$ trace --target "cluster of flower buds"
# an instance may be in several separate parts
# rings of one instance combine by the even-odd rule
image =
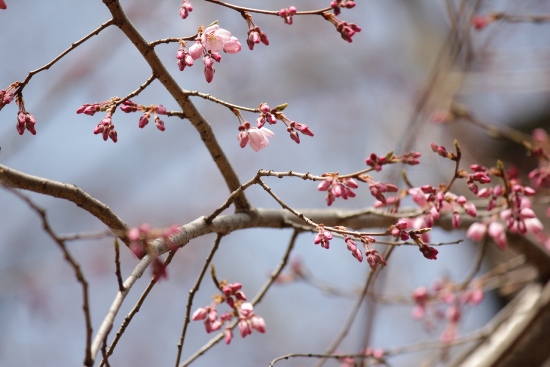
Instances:
[[[539,160],[539,164],[537,168],[531,171],[528,176],[535,188],[550,188],[550,140],[547,133],[544,129],[538,128],[533,131],[532,136],[534,146],[530,145],[525,145],[529,150],[530,154]]]
[[[210,83],[213,79],[215,71],[214,66],[214,61],[221,62],[221,51],[231,54],[238,53],[242,47],[240,43],[236,37],[232,36],[230,32],[220,27],[216,23],[206,28],[202,27],[199,30],[199,34],[192,46],[187,50],[183,41],[175,57],[178,59],[178,67],[181,71],[187,66],[193,66],[192,60],[196,60],[202,56],[204,65],[204,74],[207,82]]]
[[[105,118],[101,120],[98,124],[94,129],[94,134],[102,134],[104,142],[109,138],[116,143],[118,139],[117,132],[112,122],[112,113],[108,112]]]
[[[135,103],[130,100],[125,100],[120,107],[121,110],[126,113],[131,113],[139,111],[144,113],[139,120],[139,128],[144,128],[149,122],[152,112],[154,115],[154,119],[156,127],[161,131],[165,131],[165,126],[163,122],[158,115],[167,115],[167,109],[162,105],[153,105],[147,106],[143,105],[139,105]]]
[[[178,61],[177,62],[178,67],[180,71],[184,70],[186,66],[192,66],[194,62],[185,45],[186,45],[185,41],[181,41],[180,44],[180,48],[177,52],[176,57]]]
[[[36,135],[36,131],[35,127],[36,121],[33,115],[26,111],[24,104],[23,98],[18,95],[15,102],[19,105],[19,110],[18,112],[16,128],[19,134],[22,135],[27,129],[31,134]]]
[[[325,197],[327,205],[330,207],[337,197],[341,197],[345,200],[355,197],[357,195],[351,190],[359,188],[357,182],[352,178],[340,178],[337,173],[326,173],[321,176],[328,178],[320,182],[317,189],[320,191],[327,191],[326,197]]]
[[[383,166],[389,164],[401,163],[409,165],[416,165],[420,163],[419,158],[421,157],[421,153],[417,152],[409,152],[404,154],[400,156],[396,156],[393,152],[390,152],[384,156],[379,156],[373,153],[371,153],[369,157],[365,159],[365,163],[373,169],[377,171],[381,171]]]
[[[322,247],[326,249],[329,249],[330,242],[333,238],[333,236],[331,232],[327,230],[326,231],[324,227],[322,224],[318,226],[318,232],[314,239],[314,244],[321,244],[321,248]]]
[[[114,142],[116,143],[118,139],[117,133],[114,126],[112,122],[112,114],[114,113],[116,104],[116,97],[109,100],[102,102],[96,102],[92,104],[84,104],[76,110],[77,114],[85,114],[91,116],[98,112],[107,112],[106,117],[99,122],[94,129],[94,134],[102,134],[104,141],[110,138]]]
[[[480,184],[486,184],[491,183],[490,172],[486,167],[481,166],[477,164],[473,164],[469,167],[474,173],[464,175],[466,176],[467,182],[469,190],[475,194],[478,194],[479,188],[476,182]]]
[[[244,119],[238,110],[234,109],[232,110],[239,120],[239,133],[237,138],[242,149],[249,143],[253,150],[258,151],[269,145],[269,138],[276,135],[271,131],[263,126],[267,123],[273,125],[277,123],[277,120],[281,120],[286,125],[291,137],[295,142],[299,143],[300,139],[298,134],[295,130],[300,131],[303,135],[313,136],[313,134],[307,125],[301,124],[290,120],[281,112],[286,108],[287,104],[280,105],[272,109],[265,103],[261,103],[258,108],[260,112],[260,116],[256,120],[256,126],[252,128],[250,122],[244,120]]]
[[[260,42],[267,46],[269,45],[269,41],[265,32],[264,32],[257,26],[251,26],[248,31],[247,44],[250,50],[253,50],[255,44],[259,44]]]
[[[285,23],[291,25],[293,22],[293,18],[292,18],[296,13],[297,12],[296,7],[292,6],[287,7],[289,8],[284,8],[279,11],[278,14],[279,16],[283,18]]]
[[[354,357],[350,357],[338,358],[341,363],[339,367],[354,367],[365,363],[366,362],[364,358],[365,357],[371,357],[377,360],[381,360],[386,354],[383,349],[367,347],[366,349],[362,349],[359,354],[363,355],[364,357],[361,357],[360,361],[357,361]],[[367,363],[370,366],[377,366],[378,364]]]
[[[152,271],[155,282],[161,278],[167,278],[166,265],[156,256],[156,252],[150,247],[149,242],[155,239],[161,239],[170,250],[175,250],[179,247],[173,242],[170,237],[180,232],[179,227],[174,225],[162,230],[153,230],[149,224],[144,223],[137,227],[129,228],[127,235],[130,242],[129,248],[140,259],[148,253],[152,258]]]
[[[467,305],[473,306],[478,304],[483,300],[484,296],[483,291],[479,282],[472,282],[469,287],[465,288],[460,284],[457,284],[447,279],[442,281],[437,281],[431,289],[424,287],[420,287],[413,291],[412,295],[412,299],[415,304],[412,314],[413,318],[418,319],[423,319],[426,328],[430,330],[434,327],[434,323],[440,320],[448,323],[440,336],[440,340],[444,342],[450,342],[455,340],[458,336],[458,324],[461,318],[463,308]]]
[[[193,9],[192,5],[189,0],[183,0],[182,4],[180,8],[180,12],[179,13],[182,19],[186,19],[188,17],[189,13],[193,11]]]
[[[328,12],[324,12],[323,15],[324,18],[329,21],[335,26],[337,31],[341,34],[342,39],[343,39],[350,43],[352,42],[352,37],[357,33],[361,31],[361,28],[353,23],[349,23],[345,21],[339,19],[333,14]]]
[[[275,124],[279,120],[283,121],[287,128],[287,132],[290,134],[290,138],[298,144],[300,143],[300,137],[298,133],[299,132],[305,135],[313,137],[314,133],[310,130],[308,126],[291,120],[286,117],[283,112],[289,104],[282,104],[272,109],[266,104],[262,103],[259,107],[260,112],[260,116],[257,120],[257,126],[260,127],[264,125],[267,121],[270,124]]]
[[[338,16],[340,14],[342,6],[344,8],[350,9],[356,6],[354,0],[332,0],[330,4],[331,8],[333,9],[334,15]]]
[[[374,237],[364,235],[359,237],[365,249],[365,254],[367,262],[373,271],[376,270],[377,265],[387,266],[385,259],[378,253],[378,251],[373,248],[372,245],[375,241]]]
[[[5,89],[1,89],[0,92],[0,111],[6,105],[12,102],[14,98],[15,94],[15,90],[16,90],[20,83],[18,82],[14,82],[16,83],[13,83]]]
[[[204,320],[205,329],[207,333],[220,330],[225,323],[226,325],[224,338],[227,345],[231,342],[233,335],[229,323],[234,317],[238,317],[238,328],[243,338],[251,334],[253,330],[263,333],[266,331],[264,319],[254,313],[252,303],[244,302],[247,298],[242,291],[242,285],[238,283],[229,284],[225,281],[221,281],[219,285],[222,294],[215,294],[213,302],[208,306],[199,308],[192,314],[192,320],[196,321],[200,320]],[[225,312],[218,317],[218,313],[216,309],[217,305],[222,303],[226,303],[234,310],[230,312]]]

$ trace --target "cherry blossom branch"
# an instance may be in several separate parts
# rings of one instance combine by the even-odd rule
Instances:
[[[333,354],[343,340],[347,335],[357,316],[363,302],[364,301],[371,286],[380,272],[383,267],[378,267],[374,270],[368,272],[367,278],[361,294],[359,296],[340,332],[329,346],[325,351],[324,355],[329,355]],[[386,259],[389,259],[395,247],[390,247],[386,249],[383,257]],[[326,361],[326,359],[320,359],[315,365],[315,367],[321,367]]]
[[[99,366],[107,365],[107,358],[112,355],[117,344],[135,315],[139,312],[142,305],[152,289],[159,279],[153,277],[135,305],[129,313],[125,318],[118,331],[108,350],[104,356]],[[171,251],[164,262],[165,267],[169,265],[175,255],[176,251]],[[125,291],[125,287],[123,285],[121,289],[119,286],[119,293],[123,293]],[[107,339],[108,333],[105,335],[102,343],[105,344]]]
[[[94,198],[81,189],[74,185],[55,181],[40,177],[31,175],[15,170],[0,164],[0,181],[4,186],[27,190],[46,195],[67,200],[73,202],[79,207],[87,211],[107,226],[115,236],[119,237],[127,245],[129,241],[126,235],[128,228],[126,224],[105,204]]]
[[[179,365],[185,339],[187,328],[190,322],[191,309],[193,302],[194,297],[199,288],[202,281],[206,272],[209,267],[213,257],[217,250],[222,238],[225,236],[218,234],[210,251],[206,258],[205,262],[193,286],[189,292],[186,308],[186,312],[181,334],[177,347],[177,354],[175,366],[177,367]]]
[[[113,302],[101,324],[97,331],[91,346],[91,356],[94,360],[100,348],[106,339],[112,327],[115,318],[125,298],[134,284],[143,274],[151,262],[152,260],[151,256],[145,255],[136,266],[123,284],[123,291],[118,291]]]
[[[117,106],[130,99],[138,95],[150,85],[153,81],[157,79],[157,78],[153,73],[147,80],[134,91],[129,94],[123,98],[115,104]]]
[[[306,358],[336,359],[341,360],[347,358],[362,359],[360,360],[372,359],[373,361],[368,364],[361,364],[361,366],[376,366],[382,364],[386,366],[390,366],[384,358],[376,358],[372,356],[368,356],[364,354],[329,354],[307,353],[290,353],[285,355],[278,357],[272,360],[268,366],[269,367],[274,367],[276,363],[283,360],[287,360],[291,358],[303,357]]]
[[[257,9],[239,6],[217,0],[205,0],[206,2],[210,2],[219,5],[241,12],[246,12],[273,15],[279,16],[279,11],[273,11]],[[296,12],[294,15],[318,15],[324,12],[332,10],[331,6],[326,8],[316,10]]]
[[[14,189],[6,187],[6,189],[25,202],[37,213],[41,220],[43,229],[54,242],[58,245],[64,256],[64,258],[72,268],[78,281],[81,285],[82,289],[82,307],[84,314],[86,329],[86,339],[85,356],[83,364],[86,366],[93,366],[93,360],[91,348],[92,327],[89,303],[88,283],[83,274],[79,264],[69,252],[64,242],[58,238],[51,227],[47,218],[45,210],[39,207],[31,200],[26,196]]]
[[[77,233],[73,234],[59,235],[58,238],[63,241],[74,241],[86,239],[101,239],[106,237],[113,236],[113,233],[109,231],[101,231],[103,232],[85,233]]]
[[[290,239],[282,259],[278,266],[271,274],[269,278],[260,289],[251,302],[252,306],[262,301],[263,297],[279,276],[286,265],[290,256],[290,254],[294,247],[297,238],[300,232],[295,229]],[[207,351],[224,338],[224,332],[218,334],[210,340],[179,366],[180,367],[186,367],[196,359]],[[230,324],[229,328],[234,329],[239,320],[237,319]],[[178,367],[177,363],[175,367]]]
[[[468,122],[485,130],[491,137],[498,138],[504,138],[513,142],[523,145],[527,142],[531,142],[532,140],[531,136],[514,129],[507,126],[497,126],[482,121],[474,117],[469,111],[466,106],[454,103],[451,108],[451,113],[458,118],[461,118]]]
[[[114,24],[114,19],[111,19],[101,25],[93,31],[81,39],[75,42],[68,48],[63,52],[51,61],[45,65],[35,70],[29,72],[27,76],[24,81],[19,84],[19,88],[17,93],[21,94],[24,88],[30,81],[33,76],[41,71],[49,69],[52,66],[77,47],[92,37],[98,35],[102,31],[108,27]]]
[[[210,125],[199,112],[191,101],[186,93],[178,84],[172,76],[167,70],[156,53],[153,46],[148,43],[130,21],[129,21],[121,7],[118,0],[103,0],[104,4],[107,6],[113,17],[114,23],[128,38],[136,47],[151,68],[154,76],[158,79],[177,102],[186,118],[190,121],[200,135],[202,140],[225,180],[230,192],[235,191],[240,186],[240,182],[234,170],[217,141]],[[235,199],[236,211],[246,211],[251,208],[243,193]]]
[[[185,91],[185,94],[189,96],[197,96],[206,100],[208,100],[222,105],[231,109],[233,109],[250,112],[260,112],[259,108],[253,108],[245,107],[226,102],[210,95],[211,94],[204,93],[197,91]]]
[[[194,34],[196,35],[181,38],[173,37],[169,37],[150,42],[149,41],[149,45],[154,47],[160,44],[169,43],[178,43],[182,41],[187,41],[194,40],[197,36],[199,34]]]

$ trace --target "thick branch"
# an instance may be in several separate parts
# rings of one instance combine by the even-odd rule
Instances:
[[[129,242],[126,236],[128,228],[126,224],[106,205],[74,185],[55,181],[40,177],[31,175],[0,165],[0,183],[9,187],[27,190],[46,195],[71,201],[83,209],[87,211],[102,222],[117,236],[128,245]]]

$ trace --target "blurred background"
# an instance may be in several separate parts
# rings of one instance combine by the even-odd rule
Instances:
[[[468,163],[494,164],[495,157],[512,148],[490,139],[484,131],[461,122],[439,126],[428,121],[432,112],[448,110],[451,99],[466,104],[472,113],[492,123],[510,125],[528,131],[548,124],[550,75],[550,24],[496,23],[458,43],[449,36],[452,24],[446,2],[395,0],[359,1],[353,10],[344,10],[339,17],[362,27],[350,44],[341,39],[334,26],[319,16],[294,17],[294,25],[286,25],[281,18],[253,14],[253,21],[269,36],[270,46],[257,45],[252,52],[246,47],[247,25],[238,12],[197,0],[192,1],[194,10],[185,21],[179,17],[180,0],[156,2],[137,0],[120,2],[131,20],[147,40],[194,35],[198,27],[216,21],[241,40],[244,49],[236,55],[223,55],[212,83],[205,83],[201,61],[180,73],[176,64],[177,44],[162,44],[155,49],[183,89],[200,91],[235,104],[252,107],[266,101],[271,107],[287,102],[286,116],[311,128],[316,137],[302,136],[299,146],[291,140],[281,123],[271,127],[275,134],[268,148],[256,153],[248,147],[241,149],[236,140],[238,121],[227,108],[194,97],[193,101],[211,124],[221,145],[243,182],[251,178],[259,168],[319,174],[332,171],[347,173],[363,169],[367,155],[416,150],[423,153],[422,164],[408,169],[410,180],[419,185],[445,183],[455,167],[430,152],[430,142],[451,148],[453,139],[459,139]],[[185,119],[165,118],[166,132],[159,132],[152,123],[138,130],[139,113],[113,115],[119,141],[115,144],[92,133],[103,114],[91,117],[74,113],[80,105],[128,95],[149,77],[149,69],[131,43],[113,26],[83,44],[48,70],[35,75],[24,91],[26,109],[37,118],[37,136],[16,134],[17,106],[13,102],[0,112],[0,163],[26,173],[76,185],[106,204],[131,227],[145,222],[157,228],[184,224],[210,212],[224,202],[229,193],[197,133]],[[10,192],[0,189],[0,366],[73,366],[82,364],[85,339],[80,287],[56,245],[43,233],[38,216]],[[331,295],[301,282],[275,286],[254,310],[266,320],[267,332],[242,338],[237,334],[230,346],[219,344],[195,362],[195,366],[266,366],[274,357],[293,352],[322,353],[339,332],[355,300]],[[7,1],[8,9],[0,12],[1,89],[45,64],[111,17],[102,1]],[[194,240],[178,252],[168,270],[168,280],[158,283],[119,343],[110,361],[112,366],[173,366],[188,293],[215,238],[207,236]],[[292,232],[279,230],[245,230],[227,235],[214,259],[219,279],[242,283],[244,291],[251,299],[280,261]],[[384,294],[408,296],[418,286],[428,286],[446,277],[459,282],[469,270],[477,250],[470,242],[442,248],[436,262],[424,259],[415,248],[399,248],[393,255],[378,290]],[[341,240],[327,251],[313,244],[312,234],[300,235],[293,255],[323,284],[347,291],[360,290],[370,268],[352,258]],[[91,312],[95,332],[117,292],[112,237],[102,239],[74,241],[68,245],[90,282]],[[411,318],[413,304],[378,306],[370,346],[388,348],[439,338],[442,328],[426,331],[422,323]],[[57,234],[98,233],[107,229],[97,220],[73,204],[26,192],[46,213]],[[291,179],[265,181],[288,204],[295,208],[325,208],[324,194],[317,191],[315,183]],[[498,11],[520,14],[550,13],[548,1],[466,1],[467,16]],[[500,306],[496,297],[489,294],[481,305],[466,313],[462,333],[485,324]],[[171,111],[178,107],[157,81],[132,101],[142,104],[162,104]],[[364,309],[339,351],[352,354],[363,346],[368,309]],[[200,321],[190,325],[183,353],[183,360],[210,339]],[[111,337],[150,280],[148,271],[128,296],[116,320]],[[369,191],[362,187],[353,201],[338,200],[333,206],[358,209],[373,205]],[[261,188],[253,187],[246,192],[253,206],[279,207]],[[433,352],[423,352],[395,357],[392,366],[420,365]],[[211,280],[205,279],[192,309],[208,304],[215,289]],[[239,0],[238,5],[276,10],[291,5],[287,2]],[[124,247],[121,260],[124,279],[138,261]],[[433,232],[433,242],[464,239],[464,232]],[[329,1],[301,1],[295,4],[299,11],[327,6]],[[291,359],[280,366],[313,365],[313,360]],[[510,154],[508,161],[524,165],[521,154]],[[449,1],[451,9],[459,9],[462,3]],[[418,104],[430,89],[428,103]],[[252,122],[257,116],[244,113],[244,117]],[[390,170],[380,180],[396,174]]]

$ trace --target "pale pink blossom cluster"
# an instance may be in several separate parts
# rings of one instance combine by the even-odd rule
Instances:
[[[129,228],[127,235],[130,241],[129,248],[140,259],[148,253],[152,258],[152,262],[151,267],[154,279],[157,281],[161,278],[167,278],[166,266],[158,257],[155,251],[153,251],[149,245],[149,241],[160,238],[170,250],[177,250],[178,246],[170,238],[181,231],[177,225],[173,225],[167,228],[159,230],[154,230],[148,223],[144,223],[137,227]]]
[[[135,103],[130,100],[125,100],[120,107],[121,110],[126,113],[130,113],[139,111],[145,113],[140,117],[138,127],[143,129],[149,122],[152,112],[154,115],[154,119],[156,127],[161,131],[165,131],[165,125],[158,115],[166,115],[168,110],[162,105],[153,105],[149,106],[139,105]]]
[[[480,303],[484,297],[483,291],[479,282],[473,282],[466,288],[447,279],[445,280],[436,282],[431,289],[424,287],[420,287],[414,290],[412,294],[412,298],[415,305],[412,312],[412,316],[416,319],[422,319],[426,328],[431,331],[437,322],[445,322],[446,325],[440,337],[440,341],[448,343],[454,341],[459,335],[458,328],[465,305],[474,306]]]
[[[550,188],[550,157],[549,153],[550,149],[550,141],[545,130],[538,128],[533,131],[532,135],[534,146],[530,151],[531,155],[539,159],[539,163],[538,167],[529,173],[529,177],[535,188]]]
[[[243,338],[251,334],[253,330],[264,333],[266,329],[265,322],[263,318],[255,314],[251,303],[246,302],[246,297],[242,290],[242,285],[238,283],[229,284],[223,280],[220,285],[222,295],[214,295],[214,301],[208,306],[199,308],[192,314],[192,320],[196,321],[200,320],[204,320],[205,329],[207,333],[220,330],[224,324],[226,325],[224,333],[224,339],[227,345],[231,342],[233,335],[230,325],[230,321],[236,316],[238,320],[237,326]],[[231,312],[224,312],[218,318],[218,313],[216,309],[217,305],[225,302],[234,310]]]
[[[199,36],[195,39],[195,43],[187,50],[184,44],[182,43],[176,55],[179,69],[182,70],[187,66],[192,66],[194,61],[202,56],[204,67],[204,74],[207,82],[210,83],[213,79],[215,71],[214,66],[214,62],[221,62],[221,51],[231,54],[238,53],[242,47],[239,41],[236,37],[232,36],[230,32],[214,24],[203,30],[199,30]]]
[[[269,144],[269,138],[276,136],[272,131],[264,127],[263,128],[251,127],[249,121],[244,121],[238,128],[239,132],[238,137],[239,144],[241,148],[244,148],[248,143],[252,149],[257,152],[262,149],[266,148]]]
[[[291,132],[291,138],[298,143],[300,142],[299,136],[294,129],[299,130],[303,135],[313,136],[313,134],[307,125],[301,124],[290,120],[281,112],[286,108],[286,104],[280,105],[272,109],[265,103],[261,103],[258,108],[261,115],[256,120],[256,126],[252,127],[250,123],[243,118],[239,111],[235,110],[233,111],[239,120],[239,133],[237,137],[241,148],[243,148],[250,143],[251,148],[257,152],[261,149],[266,148],[269,144],[269,138],[276,136],[272,131],[264,127],[266,123],[273,125],[277,123],[277,120],[281,120],[287,127],[287,131]]]

